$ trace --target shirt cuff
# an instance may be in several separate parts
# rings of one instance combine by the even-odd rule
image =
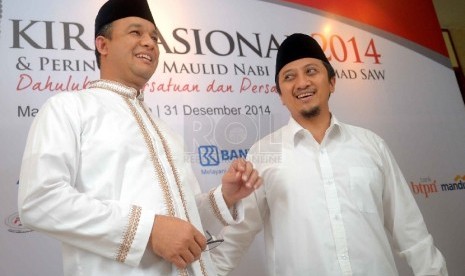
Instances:
[[[223,196],[220,186],[213,189],[209,191],[209,199],[210,205],[214,213],[217,218],[224,226],[237,224],[241,222],[244,218],[244,208],[241,200],[236,203],[231,209],[228,208]]]
[[[133,206],[130,214],[128,227],[123,234],[122,241],[116,260],[132,266],[138,266],[145,252],[152,231],[155,215],[155,211],[146,209],[137,206]],[[130,241],[130,243],[125,244],[123,243]]]
[[[400,252],[400,255],[405,257],[407,261],[412,269],[415,275],[427,275],[448,276],[448,274],[445,259],[441,253],[434,245],[432,236],[428,234],[428,236],[420,242],[409,248]]]

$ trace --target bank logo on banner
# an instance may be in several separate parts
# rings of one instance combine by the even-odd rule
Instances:
[[[210,146],[200,146],[198,149],[200,164],[203,166],[216,166],[220,164],[219,156],[217,147],[212,145],[208,145]]]
[[[464,190],[465,188],[465,175],[457,175],[452,183],[445,183],[441,184],[441,191],[451,191]]]
[[[465,190],[465,175],[456,175],[451,183],[446,183],[438,184],[436,180],[431,180],[431,177],[420,178],[420,182],[416,183],[412,181],[410,183],[410,187],[414,195],[422,195],[426,198],[429,198],[433,194],[440,192],[456,191]]]
[[[435,180],[431,180],[431,178],[429,177],[422,177],[421,179],[420,177],[420,182],[416,183],[412,181],[411,180],[410,184],[413,194],[417,195],[420,194],[428,198],[431,194],[436,193],[438,192],[437,185],[437,181]]]
[[[199,158],[201,166],[216,166],[220,165],[220,162],[228,162],[238,158],[246,158],[249,149],[223,149],[219,150],[217,146],[211,145],[205,145],[203,146],[199,146],[198,149]]]

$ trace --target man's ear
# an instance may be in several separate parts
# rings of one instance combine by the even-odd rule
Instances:
[[[107,53],[107,38],[106,38],[102,36],[98,36],[95,40],[95,45],[96,49],[100,54],[101,56],[105,56]]]
[[[330,80],[330,94],[332,94],[335,90],[336,78],[334,75]]]

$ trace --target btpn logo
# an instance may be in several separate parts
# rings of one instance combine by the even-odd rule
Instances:
[[[420,178],[420,182],[415,184],[412,180],[410,184],[413,194],[423,194],[427,199],[431,194],[435,193],[438,193],[437,185],[436,180],[431,180],[431,178],[429,177],[423,177],[425,178]]]
[[[219,150],[217,146],[211,145],[205,145],[203,146],[199,146],[198,151],[200,163],[203,166],[217,166],[223,161],[231,161],[238,158],[246,158],[248,150],[247,149],[229,150],[223,149]]]

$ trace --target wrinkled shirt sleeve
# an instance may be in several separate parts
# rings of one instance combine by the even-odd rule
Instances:
[[[75,186],[76,179],[80,164],[81,131],[80,122],[81,115],[77,104],[65,104],[60,94],[51,98],[42,108],[35,119],[30,129],[21,167],[18,202],[21,221],[24,225],[32,229],[41,231],[63,242],[108,258],[134,266],[138,265],[146,248],[154,218],[154,212],[129,203],[125,203],[113,200],[98,200],[78,191]]]
[[[415,275],[428,275],[447,276],[448,274],[445,259],[439,250],[434,245],[432,236],[429,234],[422,215],[419,209],[406,181],[391,152],[383,140],[380,144],[381,155],[383,158],[385,173],[385,189],[383,198],[385,227],[393,238],[394,246],[400,255],[405,258],[412,269]]]

